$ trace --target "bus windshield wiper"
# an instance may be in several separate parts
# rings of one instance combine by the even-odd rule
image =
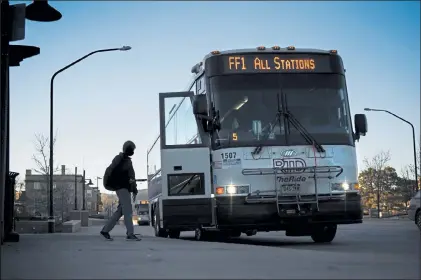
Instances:
[[[280,107],[279,96],[279,92],[278,95],[278,110],[276,116],[276,121],[280,126],[281,116],[285,117],[288,122],[299,132],[308,144],[313,145],[319,153],[321,153],[325,152],[325,150],[316,140],[287,108],[286,112],[282,111]],[[262,143],[257,146],[256,147],[252,153],[254,155],[259,154],[262,149],[263,145]],[[266,136],[267,139],[276,125],[272,127],[272,128]],[[281,95],[283,95],[282,88],[281,90]]]
[[[314,145],[316,149],[319,153],[322,153],[326,151],[324,149],[316,140],[294,116],[291,112],[288,111],[284,114],[286,118],[303,137],[309,145]]]
[[[302,136],[306,141],[308,144],[313,145],[319,153],[322,153],[326,151],[324,149],[316,140],[306,129],[298,120],[288,109],[288,107],[285,99],[285,105],[286,110],[283,114],[286,119]],[[281,95],[285,98],[283,92],[281,87]]]

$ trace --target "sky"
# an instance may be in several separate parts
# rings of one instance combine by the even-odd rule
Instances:
[[[146,152],[159,133],[158,92],[184,91],[191,79],[190,68],[211,51],[278,45],[282,47],[293,45],[298,48],[336,49],[343,59],[352,115],[359,113],[367,113],[368,132],[357,144],[359,168],[363,169],[363,158],[371,158],[381,151],[390,151],[392,157],[389,164],[399,171],[402,166],[413,163],[411,127],[399,120],[380,112],[363,112],[366,107],[386,109],[412,122],[419,140],[420,130],[420,2],[368,2],[364,1],[352,2],[273,2],[136,2],[112,1],[104,2],[48,1],[64,15],[59,22],[45,23],[26,21],[26,38],[13,44],[39,46],[41,54],[23,61],[20,67],[11,68],[11,133],[10,170],[21,173],[20,179],[24,178],[25,170],[37,167],[31,157],[35,152],[35,133],[49,136],[49,87],[51,75],[59,69],[91,51],[128,45],[133,49],[129,51],[96,54],[57,76],[54,85],[54,130],[58,132],[55,159],[56,164],[65,164],[70,170],[85,168],[87,177],[95,181],[96,176],[102,176],[114,156],[121,151],[124,141],[131,140],[138,146],[132,161],[138,178],[146,178]],[[12,3],[31,3],[25,0]]]

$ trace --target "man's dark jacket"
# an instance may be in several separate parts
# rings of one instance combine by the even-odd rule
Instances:
[[[135,182],[131,183],[128,181],[131,179],[135,180],[135,173],[132,162],[131,158],[123,153],[121,153],[115,157],[112,162],[109,169],[106,171],[109,171],[113,174],[104,174],[104,184],[109,184],[114,190],[118,190],[124,188],[128,189],[130,192],[137,193],[136,184]],[[112,175],[114,179],[113,182],[105,182]]]

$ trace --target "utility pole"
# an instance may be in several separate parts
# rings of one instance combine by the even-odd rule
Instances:
[[[75,187],[74,192],[74,210],[78,210],[78,206],[77,191],[77,185],[78,187],[77,180],[77,167],[75,167],[75,184],[74,189]]]
[[[86,193],[85,186],[85,170],[83,170],[82,185],[83,183],[82,188],[82,210],[86,210],[86,203],[85,199],[86,201],[85,194],[86,196],[85,191]]]

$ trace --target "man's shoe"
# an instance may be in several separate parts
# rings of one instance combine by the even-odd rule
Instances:
[[[108,232],[104,232],[102,231],[100,232],[101,236],[103,236],[106,240],[110,241],[114,240],[113,239]]]
[[[127,235],[126,240],[135,241],[140,241],[142,240],[135,235],[133,234],[129,234],[131,235]]]

